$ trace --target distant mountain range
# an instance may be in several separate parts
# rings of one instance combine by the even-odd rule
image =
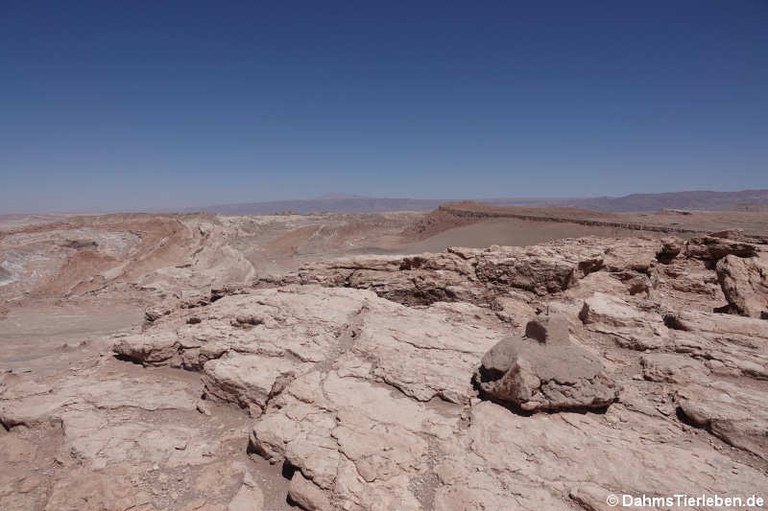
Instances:
[[[613,212],[649,212],[664,209],[719,210],[735,209],[746,210],[755,209],[768,210],[768,189],[731,192],[693,191],[646,194],[635,194],[619,197],[568,198],[511,198],[481,199],[477,201],[495,205],[520,206],[563,206]],[[251,215],[293,213],[298,214],[355,212],[422,211],[427,211],[437,208],[440,204],[457,200],[451,199],[379,198],[340,194],[329,194],[313,199],[261,202],[215,205],[202,208],[193,208],[189,210],[231,215]]]
[[[352,197],[343,197],[339,198],[322,198],[303,200],[293,200],[217,205],[193,210],[230,215],[251,215],[291,213],[300,214],[323,213],[356,212],[420,211],[428,211],[436,208],[445,201],[429,199]]]
[[[643,212],[656,211],[662,209],[682,209],[701,210],[766,209],[768,205],[768,189],[756,189],[731,192],[699,191],[692,191],[646,194],[635,194],[619,197],[600,197],[580,199],[564,199],[558,204],[569,206],[602,211],[619,212]]]

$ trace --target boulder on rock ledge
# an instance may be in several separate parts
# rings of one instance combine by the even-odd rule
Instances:
[[[605,372],[603,364],[596,356],[572,343],[569,336],[566,318],[560,315],[543,315],[527,323],[525,337],[510,337],[499,342],[484,355],[481,365],[473,378],[484,397],[507,404],[523,412],[604,410],[618,398],[618,391],[613,381]]]

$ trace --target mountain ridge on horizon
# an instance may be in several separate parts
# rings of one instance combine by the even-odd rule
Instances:
[[[296,214],[357,212],[426,211],[434,209],[441,204],[463,200],[473,200],[488,204],[508,206],[547,206],[570,207],[610,212],[649,212],[664,209],[721,210],[740,209],[744,210],[768,208],[768,189],[747,189],[728,192],[705,190],[651,193],[635,193],[622,196],[601,196],[581,198],[566,198],[518,197],[475,199],[435,199],[372,197],[341,193],[328,193],[312,199],[268,201],[221,204],[195,208],[185,208],[186,213],[195,211],[224,214],[246,215],[292,213]]]

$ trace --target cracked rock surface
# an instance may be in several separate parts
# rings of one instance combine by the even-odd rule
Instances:
[[[141,336],[127,338],[115,347],[121,356],[150,365],[168,364],[202,371],[207,397],[247,408],[254,419],[248,446],[253,455],[281,465],[290,478],[287,494],[303,509],[406,509],[421,510],[508,509],[601,509],[609,493],[740,492],[766,482],[765,418],[758,409],[768,403],[766,371],[767,322],[712,311],[725,301],[723,293],[683,282],[718,281],[710,262],[682,253],[662,264],[655,257],[663,248],[660,241],[635,239],[618,242],[576,240],[523,250],[480,251],[457,249],[436,256],[370,258],[323,264],[271,282],[276,286],[222,299],[194,313],[202,322],[189,327],[181,314],[167,318]],[[520,285],[533,267],[545,272],[536,278],[556,280],[552,286]],[[245,329],[230,319],[246,310],[261,320]],[[634,293],[628,281],[647,278],[649,293]],[[572,261],[564,274],[550,272],[555,261]],[[481,258],[495,263],[495,271],[476,272]],[[483,394],[493,401],[481,401],[472,381],[473,374]],[[510,261],[513,257],[542,258],[525,264]],[[731,383],[740,379],[750,383],[740,387]]]
[[[299,272],[256,281],[253,287],[157,316],[144,330],[114,340],[114,356],[97,357],[71,371],[43,379],[7,373],[0,384],[0,442],[4,468],[0,469],[0,509],[165,509],[278,510],[293,505],[305,510],[376,510],[453,511],[501,509],[604,510],[608,494],[688,494],[753,495],[768,486],[768,320],[723,312],[728,299],[716,270],[730,256],[748,262],[763,255],[763,247],[721,238],[699,245],[682,240],[581,238],[522,248],[454,249],[438,254],[357,258],[308,265]]]

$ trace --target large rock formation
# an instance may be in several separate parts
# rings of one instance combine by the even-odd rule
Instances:
[[[729,305],[729,309],[738,314],[751,317],[768,319],[768,254],[761,254],[760,256],[746,259],[730,255],[726,256],[717,263],[716,270],[719,282]]]
[[[712,235],[704,237],[694,238],[686,242],[685,251],[687,257],[694,258],[706,261],[717,261],[729,255],[733,255],[744,258],[749,257],[753,257],[757,255],[757,247],[753,244],[739,240],[729,239],[721,235],[717,236]]]
[[[606,374],[602,363],[599,358],[585,350],[574,345],[570,340],[566,318],[560,315],[538,317],[526,325],[525,337],[510,337],[500,342],[484,355],[479,369],[475,376],[475,381],[486,396],[524,411],[603,410],[616,400],[618,393],[613,382]]]
[[[388,299],[409,305],[425,305],[442,301],[456,302],[463,301],[488,306],[514,289],[531,297],[546,297],[575,287],[582,278],[601,270],[608,270],[622,282],[650,274],[659,245],[657,241],[638,239],[617,243],[593,238],[557,241],[528,247],[493,247],[485,249],[451,248],[442,253],[411,256],[360,257],[308,264],[295,273],[263,278],[258,284],[263,287],[292,284],[318,284],[327,286],[369,289]],[[637,286],[633,281],[628,287]]]

